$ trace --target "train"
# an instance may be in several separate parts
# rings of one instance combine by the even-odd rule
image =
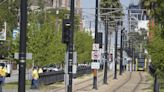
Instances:
[[[147,67],[147,59],[145,58],[137,58],[136,61],[136,70],[139,71],[145,71]]]

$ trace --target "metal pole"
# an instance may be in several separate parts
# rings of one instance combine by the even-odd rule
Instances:
[[[73,75],[72,72],[73,58],[73,38],[74,34],[73,36],[74,32],[74,0],[71,0],[70,13],[71,26],[70,39],[69,43],[68,44],[68,67],[69,81],[67,88],[68,88],[68,92],[72,92],[72,79]]]
[[[26,56],[26,31],[27,27],[26,29],[27,25],[27,0],[21,0],[20,8],[21,12],[21,16],[20,27],[20,41],[19,56],[19,61],[20,59],[19,66],[19,79],[18,88],[18,92],[25,92],[25,74],[26,70],[25,72],[26,66],[26,62],[25,64]]]
[[[107,59],[108,55],[108,23],[106,19],[105,21],[105,62],[104,75],[103,83],[106,84],[107,84],[107,65],[108,57]],[[106,18],[107,20],[107,15]]]
[[[122,63],[123,61],[123,32],[124,28],[123,30],[122,28],[121,33],[120,46],[120,75],[122,75],[123,67]]]
[[[0,92],[2,92],[2,81],[0,81]]]
[[[96,4],[95,13],[95,43],[98,43],[98,0],[96,0]],[[97,70],[95,69],[93,69],[93,89],[97,89]],[[97,62],[97,60],[94,60],[94,62]]]
[[[114,74],[114,79],[117,79],[117,35],[118,31],[117,26],[119,25],[116,25],[115,34],[115,61]]]
[[[155,74],[154,77],[154,92],[159,92],[159,85],[157,79],[157,74]]]
[[[133,41],[135,40],[132,40],[132,71],[134,71],[134,50]]]

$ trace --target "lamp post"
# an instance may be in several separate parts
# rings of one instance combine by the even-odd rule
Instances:
[[[98,43],[98,2],[100,1],[96,0],[95,14],[95,43]],[[93,89],[97,89],[97,69],[93,69]],[[95,62],[97,62],[97,60],[92,61]]]
[[[18,92],[25,92],[25,74],[26,70],[25,72],[26,66],[26,62],[25,64],[26,56],[26,31],[27,27],[26,29],[27,25],[27,0],[21,0],[20,8],[21,12],[21,16],[20,27],[20,41],[19,56],[19,61],[20,59],[19,66],[19,75]]]
[[[124,27],[121,31],[121,35],[120,44],[120,73],[118,74],[122,75],[123,67],[123,31],[125,30]]]
[[[108,55],[108,25],[107,14],[106,16],[105,19],[106,17],[105,24],[105,63],[104,72],[104,76],[103,83],[106,84],[107,84],[107,69],[108,57],[107,59]]]
[[[69,36],[70,37],[69,40],[67,47],[68,55],[68,70],[69,78],[69,82],[67,86],[67,90],[68,88],[67,92],[72,92],[72,81],[73,75],[72,71],[73,59],[73,43],[74,29],[74,2],[75,4],[74,0],[71,0],[70,11],[70,16],[71,26],[71,30]]]
[[[116,23],[115,34],[115,59],[113,60],[115,60],[114,73],[114,79],[117,79],[117,42],[118,30],[118,22]]]

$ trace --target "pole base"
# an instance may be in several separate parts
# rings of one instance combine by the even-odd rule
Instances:
[[[115,76],[113,79],[117,79]]]
[[[102,84],[109,85],[107,84],[109,83],[105,82]]]
[[[99,89],[96,87],[91,88],[97,90]]]

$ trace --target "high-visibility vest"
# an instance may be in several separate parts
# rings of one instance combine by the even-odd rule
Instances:
[[[2,72],[2,68],[0,68],[0,76],[2,76],[3,70]]]
[[[40,67],[38,73],[43,73],[42,67],[41,69]]]
[[[32,78],[34,79],[38,79],[39,77],[37,69],[34,69],[32,73]]]
[[[7,71],[5,66],[2,70],[2,76],[5,77],[6,75],[6,73]]]

